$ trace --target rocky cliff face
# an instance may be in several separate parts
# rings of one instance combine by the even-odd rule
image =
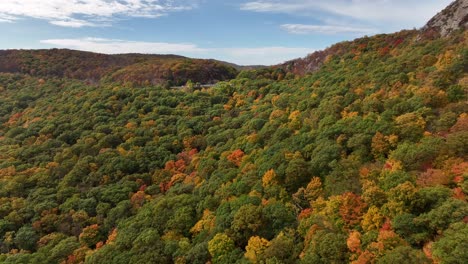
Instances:
[[[424,31],[434,30],[444,37],[452,32],[461,28],[466,29],[468,28],[468,0],[458,0],[455,1],[431,19],[421,30]]]
[[[284,63],[278,67],[282,68],[288,72],[291,72],[295,74],[302,75],[319,70],[325,61],[327,56],[333,54],[331,47],[322,51],[317,51],[311,54],[304,58],[295,59]]]
[[[456,0],[446,8],[431,19],[422,29],[423,32],[434,31],[438,33],[444,37],[456,30],[461,29],[468,29],[468,0]]]

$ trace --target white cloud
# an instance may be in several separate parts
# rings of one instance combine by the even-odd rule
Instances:
[[[286,13],[293,12],[303,10],[300,3],[288,2],[290,3],[284,3],[277,1],[256,1],[252,2],[248,2],[244,4],[241,5],[241,10],[253,11],[258,12],[265,12]]]
[[[311,34],[313,33],[328,34],[372,34],[378,32],[378,30],[370,28],[364,27],[345,26],[337,25],[316,25],[294,24],[282,24],[281,28],[292,34]]]
[[[0,17],[0,23],[12,23],[13,21],[9,19],[7,19]]]
[[[260,12],[299,14],[309,16],[320,19],[328,19],[332,17],[336,19],[348,19],[351,21],[359,21],[382,26],[399,28],[404,27],[410,28],[423,26],[430,18],[449,4],[453,0],[427,0],[423,1],[419,0],[329,0],[325,1],[311,0],[263,0],[259,1],[251,1],[241,5],[241,10]]]
[[[232,55],[239,56],[271,55],[276,53],[287,54],[295,54],[299,53],[310,52],[310,49],[306,48],[298,48],[278,47],[261,47],[257,48],[228,48],[220,49]]]
[[[88,38],[68,39],[53,39],[41,40],[40,42],[50,47],[66,48],[87,51],[109,54],[134,53],[157,54],[175,54],[200,58],[211,58],[228,61],[242,65],[251,65],[255,64],[270,65],[276,64],[299,57],[303,57],[315,50],[309,48],[279,47],[232,48],[203,48],[191,43],[176,43],[154,42],[128,41],[124,40],[86,37]]]
[[[274,47],[267,47],[245,48],[225,48],[217,49],[223,59],[224,58],[228,61],[236,63],[242,65],[272,65],[281,63],[296,58],[303,57],[315,51],[315,50],[308,48],[285,47],[279,46]]]
[[[4,14],[0,12],[0,22],[8,22],[10,23],[17,19],[16,17],[6,14]]]
[[[39,41],[43,44],[48,44],[57,47],[63,47],[73,49],[109,54],[132,53],[144,53],[167,54],[198,53],[206,51],[193,44],[187,43],[176,43],[154,42],[145,42],[129,41],[114,39],[92,38],[80,38],[78,39],[49,39]]]
[[[97,24],[85,20],[75,19],[67,19],[63,20],[53,20],[49,21],[49,23],[54,25],[66,27],[79,28],[85,26],[97,26]]]
[[[108,25],[108,23],[102,23],[102,21],[111,21],[118,18],[127,17],[140,17],[157,18],[170,12],[193,9],[196,6],[197,0],[1,0],[0,7],[0,21],[7,22],[12,22],[23,17],[27,17],[46,20],[55,25],[69,27],[78,27],[89,26]]]

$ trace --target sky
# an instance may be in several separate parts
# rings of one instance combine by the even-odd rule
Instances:
[[[449,4],[452,0],[259,0],[56,0],[0,0],[0,49],[30,49],[65,48],[111,54],[128,53],[175,54],[196,58],[212,58],[231,62],[242,65],[273,65],[292,59],[305,56],[317,50],[321,50],[337,42],[383,33],[390,33],[405,29],[420,28],[433,16]]]

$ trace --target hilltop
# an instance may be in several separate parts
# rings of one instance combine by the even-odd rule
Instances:
[[[0,51],[0,72],[29,74],[38,77],[54,77],[76,79],[96,83],[104,79],[110,81],[140,85],[144,84],[161,85],[183,85],[189,80],[205,84],[232,79],[236,76],[240,69],[251,68],[214,60],[193,59],[176,55],[132,54],[123,54],[111,55],[64,49],[52,49],[48,50],[6,50]]]

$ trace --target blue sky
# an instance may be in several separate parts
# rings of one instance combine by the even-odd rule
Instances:
[[[88,0],[0,0],[0,49],[13,49],[66,48],[113,54],[118,53],[143,53],[176,54],[199,58],[213,58],[245,65],[260,64],[269,65],[304,56],[316,50],[323,49],[339,41],[350,40],[361,36],[393,32],[403,29],[420,28],[430,18],[449,4],[452,0],[265,0]]]

